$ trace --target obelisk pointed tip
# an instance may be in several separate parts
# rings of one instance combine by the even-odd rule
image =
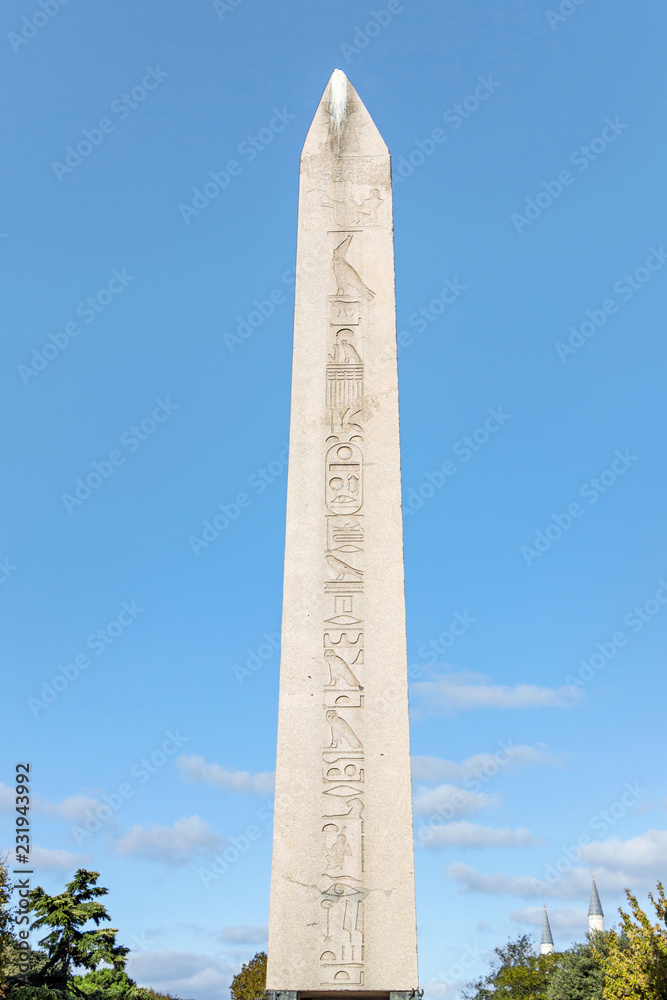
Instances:
[[[328,85],[329,99],[328,103],[332,129],[337,139],[341,139],[343,128],[347,115],[348,93],[348,79],[343,71],[335,69],[330,78]]]
[[[325,147],[337,157],[349,155],[387,155],[388,151],[370,115],[344,71],[336,68],[330,76],[307,136],[302,155],[311,156],[323,152]]]

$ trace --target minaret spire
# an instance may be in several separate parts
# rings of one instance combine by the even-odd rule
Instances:
[[[540,954],[542,955],[554,953],[554,944],[546,907],[544,903],[544,909],[542,925],[542,929],[540,949]]]
[[[595,880],[594,874],[592,874],[592,884],[589,908],[588,917],[589,929],[589,933],[596,931],[604,932],[604,916]]]

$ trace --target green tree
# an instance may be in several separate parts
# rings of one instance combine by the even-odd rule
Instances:
[[[74,976],[74,985],[80,993],[90,1000],[125,1000],[136,990],[136,984],[123,969],[105,967],[89,972],[83,976]]]
[[[29,898],[31,911],[38,915],[32,926],[33,931],[49,927],[50,931],[40,942],[49,957],[45,966],[39,971],[37,984],[65,990],[71,987],[78,994],[79,988],[73,981],[73,969],[76,967],[94,971],[102,962],[122,971],[129,949],[116,944],[117,928],[99,927],[101,922],[111,920],[105,908],[97,899],[107,893],[108,889],[96,885],[100,873],[79,869],[60,895],[50,896],[40,886],[31,891]],[[91,922],[95,924],[95,928],[83,929]]]
[[[146,988],[138,987],[134,980],[130,978],[123,969],[104,967],[80,976],[74,977],[74,985],[87,1000],[177,1000],[169,994],[165,995]],[[10,1000],[14,1000],[13,994]]]
[[[601,958],[602,966],[605,975],[604,1000],[664,1000],[667,996],[667,901],[662,883],[657,882],[657,900],[651,892],[649,897],[658,920],[654,925],[640,906],[635,896],[626,890],[631,915],[619,909],[622,926],[620,935],[609,936],[609,953]]]
[[[71,995],[61,990],[42,985],[32,985],[28,984],[13,987],[9,995],[10,1000],[71,1000]]]
[[[262,1000],[266,986],[266,976],[267,956],[265,952],[258,952],[248,963],[243,965],[241,970],[233,979],[230,990],[232,1000]]]
[[[19,947],[19,943],[15,937],[8,945],[7,952],[6,979],[13,998],[16,989],[21,983],[26,984],[38,980],[40,970],[44,968],[48,960],[46,953],[28,946]]]
[[[546,1000],[603,1000],[603,994],[605,979],[602,963],[603,957],[609,952],[609,939],[614,932],[606,933],[595,932],[586,943],[576,943],[567,951],[559,954],[549,982],[546,994]]]
[[[508,1000],[534,1000],[545,998],[550,975],[558,959],[557,954],[537,955],[528,936],[522,935],[515,940],[511,940],[503,947],[495,948],[496,959],[492,964],[491,970],[487,975],[467,984],[462,993],[464,1000],[489,1000],[496,997],[502,997]]]

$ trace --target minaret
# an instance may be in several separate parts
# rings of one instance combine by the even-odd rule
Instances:
[[[592,876],[592,885],[588,915],[589,933],[596,931],[604,932],[604,915],[596,885],[594,873]]]
[[[544,909],[542,925],[542,931],[540,949],[540,954],[544,955],[553,953],[555,949],[546,907],[544,903]]]
[[[373,995],[378,1000],[408,1000],[418,987],[408,711],[397,377],[391,172],[388,148],[344,72],[333,72],[307,136],[301,155],[278,733],[267,987],[275,1000]]]

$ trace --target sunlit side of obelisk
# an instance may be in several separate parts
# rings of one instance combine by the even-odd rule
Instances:
[[[278,740],[267,989],[308,996],[410,993],[418,986],[409,744],[390,156],[381,136],[345,75],[336,69],[327,86],[306,139],[301,159]]]

